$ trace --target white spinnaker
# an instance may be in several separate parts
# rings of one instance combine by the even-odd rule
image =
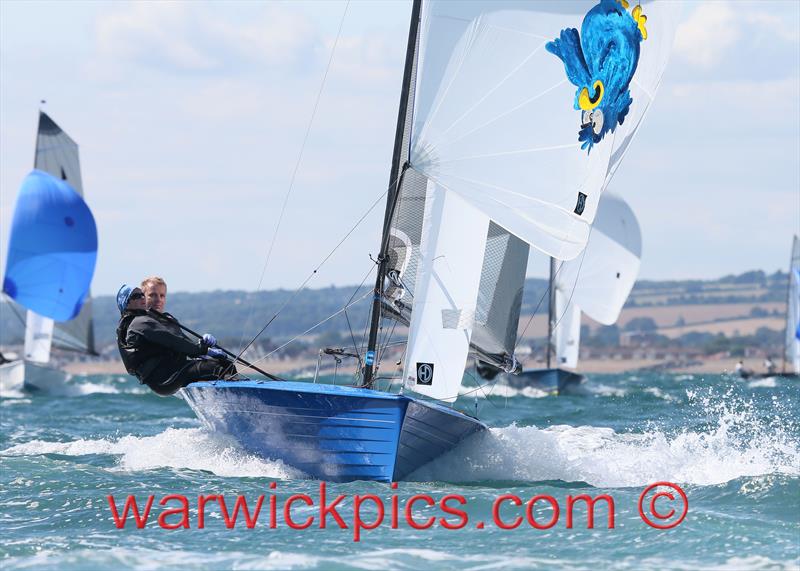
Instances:
[[[637,220],[629,205],[619,196],[607,192],[602,197],[590,238],[584,254],[563,264],[557,274],[556,289],[567,296],[572,295],[572,302],[593,319],[605,325],[610,325],[616,322],[638,276],[642,248],[641,231]]]
[[[407,387],[416,392],[437,399],[452,402],[457,398],[469,349],[489,223],[489,219],[457,194],[447,191],[429,180],[427,191],[423,224],[419,268],[416,279],[414,309],[410,323],[404,370],[404,378]]]
[[[580,29],[584,17],[598,2],[523,2],[500,0],[486,3],[430,0],[423,9],[410,164],[420,172],[471,203],[503,228],[557,259],[572,259],[584,249],[601,193],[609,181],[657,89],[671,45],[678,7],[672,2],[644,2],[649,38],[641,43],[641,55],[631,84],[632,104],[625,121],[587,152],[577,139],[582,114],[573,108],[576,87],[567,79],[562,61],[544,48],[566,28]],[[583,212],[577,215],[579,192],[586,195]]]
[[[50,354],[53,336],[54,322],[52,319],[42,316],[28,309],[26,317],[26,325],[24,345],[24,356],[26,360],[44,364],[48,363],[50,359]]]
[[[578,363],[580,340],[581,308],[570,301],[571,292],[555,288],[555,317],[557,325],[554,331],[554,342],[557,366],[559,367],[576,368]]]
[[[792,250],[792,258],[790,268],[790,276],[789,293],[787,303],[787,319],[785,343],[785,356],[787,363],[795,373],[800,374],[800,239],[794,235]]]

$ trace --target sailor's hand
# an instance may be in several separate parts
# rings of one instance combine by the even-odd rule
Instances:
[[[202,338],[203,342],[209,347],[215,347],[217,343],[217,342],[216,338],[212,335],[208,333],[207,333],[202,336]]]
[[[210,347],[207,352],[207,355],[213,358],[218,359],[226,359],[227,357],[225,353],[221,350],[215,347]]]

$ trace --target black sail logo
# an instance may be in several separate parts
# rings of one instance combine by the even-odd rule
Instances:
[[[587,195],[581,192],[578,192],[578,197],[575,209],[574,208],[574,213],[581,216],[585,208]]]
[[[432,385],[434,367],[434,363],[422,363],[418,362],[416,365],[417,379],[417,384],[422,385]]]

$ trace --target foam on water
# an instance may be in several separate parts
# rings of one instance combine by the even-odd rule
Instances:
[[[0,453],[5,456],[25,456],[55,454],[68,456],[101,455],[119,456],[116,469],[127,471],[143,471],[165,468],[199,470],[211,472],[219,476],[230,477],[265,477],[279,479],[302,478],[303,474],[278,460],[274,461],[262,459],[245,452],[224,438],[196,428],[186,429],[170,428],[161,433],[150,437],[126,436],[116,439],[83,439],[67,442],[56,442],[36,440],[13,446]]]
[[[587,385],[585,390],[586,394],[592,395],[616,397],[624,397],[627,393],[626,389],[611,386],[596,382],[592,382]]]
[[[709,485],[719,484],[742,477],[775,474],[800,475],[800,444],[787,429],[795,420],[784,417],[776,404],[776,416],[766,422],[758,417],[751,403],[734,399],[729,395],[700,397],[687,391],[690,401],[710,419],[707,428],[696,431],[685,429],[672,433],[655,428],[639,433],[617,433],[613,429],[588,426],[576,427],[562,425],[543,429],[514,426],[493,429],[467,442],[457,450],[420,469],[413,475],[415,480],[435,480],[452,481],[455,474],[460,481],[502,480],[584,482],[597,487],[632,487],[663,480],[686,484]]]
[[[656,397],[669,402],[677,402],[678,399],[674,396],[667,393],[657,387],[648,387],[644,389],[645,393],[651,394]]]
[[[748,387],[753,388],[775,388],[777,385],[777,379],[774,377],[767,377],[765,378],[756,380],[748,382]]]
[[[491,397],[507,398],[511,398],[519,396],[536,399],[550,396],[549,392],[533,387],[524,387],[520,389],[514,388],[504,384],[496,383],[484,385],[480,387],[462,387],[460,395],[468,395],[472,398],[479,398],[483,399]]]

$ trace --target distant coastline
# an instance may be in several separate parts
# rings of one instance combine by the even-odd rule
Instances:
[[[788,273],[753,271],[714,280],[638,281],[616,325],[604,326],[583,316],[579,371],[587,373],[615,373],[648,369],[692,373],[719,373],[732,370],[739,359],[745,360],[746,367],[761,373],[763,359],[768,356],[781,368]],[[367,317],[369,288],[353,286],[303,290],[255,342],[245,357],[265,363],[267,369],[278,374],[313,374],[320,349],[328,347],[350,348],[362,345]],[[259,292],[223,291],[196,293],[169,293],[168,309],[194,330],[213,332],[223,346],[236,349],[244,345],[293,294],[287,290]],[[112,295],[93,298],[96,343],[100,359],[88,359],[72,353],[62,353],[56,358],[72,373],[124,374],[116,347],[115,330],[119,315]],[[529,277],[525,284],[518,335],[517,353],[526,367],[544,366],[544,341],[547,331],[547,281]],[[21,352],[24,311],[5,301],[0,304],[0,350]],[[401,357],[400,348],[405,337],[405,327],[395,326],[384,362],[393,364]],[[345,360],[339,370],[348,375],[355,371],[356,360]],[[366,300],[341,312],[341,307],[360,296]],[[322,370],[333,367],[332,358],[322,357]]]

